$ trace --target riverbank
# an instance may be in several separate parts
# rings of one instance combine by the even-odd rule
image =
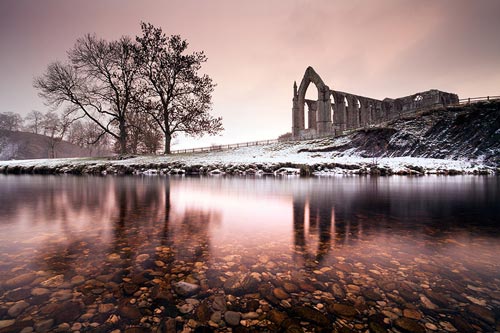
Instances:
[[[339,175],[412,175],[439,174],[445,175],[466,174],[489,175],[499,174],[499,167],[488,165],[478,160],[464,160],[406,157],[384,157],[380,158],[362,157],[356,154],[335,156],[339,154],[328,151],[304,151],[313,147],[324,147],[343,138],[277,143],[262,146],[244,147],[227,150],[192,154],[179,154],[168,156],[131,156],[125,157],[48,159],[5,161],[0,161],[0,173],[9,174],[84,174],[121,175],[129,174],[144,175],[269,175],[280,175],[289,174],[306,176]]]

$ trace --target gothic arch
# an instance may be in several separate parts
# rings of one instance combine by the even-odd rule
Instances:
[[[315,113],[316,115],[316,123],[314,127],[309,124],[309,129],[313,129],[318,132],[314,134],[323,134],[330,130],[331,124],[331,115],[330,92],[329,87],[325,85],[323,81],[313,68],[309,66],[306,70],[303,77],[298,90],[295,84],[294,89],[294,118],[293,131],[294,135],[298,135],[301,131],[305,130],[305,108],[304,108],[306,101],[305,97],[307,89],[312,82],[315,85],[318,92],[318,96]]]
[[[298,91],[298,96],[299,106],[304,104],[305,100],[305,95],[310,83],[314,83],[318,91],[318,99],[321,99],[321,95],[325,90],[325,86],[327,88],[320,76],[315,72],[313,68],[309,66],[306,70],[303,78],[300,84]]]

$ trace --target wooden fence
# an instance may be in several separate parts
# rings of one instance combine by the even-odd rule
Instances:
[[[248,147],[252,146],[267,145],[272,143],[294,141],[301,141],[314,139],[318,139],[331,136],[331,134],[327,135],[319,136],[306,136],[299,139],[294,139],[290,138],[284,139],[277,139],[254,141],[241,143],[222,145],[214,145],[206,147],[187,149],[172,150],[171,153],[174,154],[199,153],[206,152],[214,152],[226,150],[234,148]],[[484,97],[476,97],[460,99],[458,104],[450,105],[451,106],[459,106],[471,104],[481,102],[486,102],[496,100],[500,100],[500,96],[486,96]],[[423,110],[411,110],[411,111],[399,114],[399,117],[404,116],[411,113],[417,112]],[[347,130],[342,134],[347,134],[354,131],[362,129],[367,127],[361,127],[354,129]],[[424,108],[429,110],[429,107]],[[371,125],[375,127],[377,125]]]
[[[207,147],[188,149],[172,150],[171,153],[174,154],[195,153],[208,152],[212,152],[226,150],[234,148],[248,147],[252,146],[265,145],[278,142],[278,139],[273,139],[269,140],[254,141],[242,143],[231,144],[225,145],[214,145]]]

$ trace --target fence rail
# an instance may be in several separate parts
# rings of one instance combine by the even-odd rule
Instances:
[[[200,152],[213,152],[231,149],[236,148],[256,146],[263,145],[280,142],[296,141],[300,141],[316,139],[320,139],[325,137],[332,136],[331,135],[313,136],[305,136],[298,139],[294,138],[278,139],[263,140],[232,144],[222,145],[214,145],[206,147],[187,149],[172,150],[170,154],[202,153]],[[496,100],[500,100],[500,96],[486,96],[484,97],[474,97],[459,99],[459,104],[448,105],[451,106],[458,106],[471,104],[481,102],[486,102]],[[412,113],[424,110],[425,109],[429,109],[429,107],[413,110],[400,114],[399,117]],[[344,134],[361,129],[365,128],[367,127],[361,127],[344,131]]]
[[[276,139],[272,139],[270,140],[264,140],[241,143],[222,145],[214,145],[207,147],[196,148],[175,150],[171,151],[172,154],[195,153],[220,151],[229,149],[234,148],[248,147],[252,146],[265,145],[273,143],[276,143],[280,140]]]
[[[484,97],[475,97],[469,98],[459,99],[459,104],[461,105],[474,103],[481,102],[496,100],[500,100],[500,96],[486,96]]]

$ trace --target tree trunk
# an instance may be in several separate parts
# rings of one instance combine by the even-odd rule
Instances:
[[[126,131],[125,120],[123,119],[121,119],[119,124],[120,138],[119,136],[120,150],[120,155],[123,155],[127,153],[127,135]]]
[[[165,133],[165,143],[164,154],[170,154],[171,152],[171,136],[168,132],[166,135]]]

